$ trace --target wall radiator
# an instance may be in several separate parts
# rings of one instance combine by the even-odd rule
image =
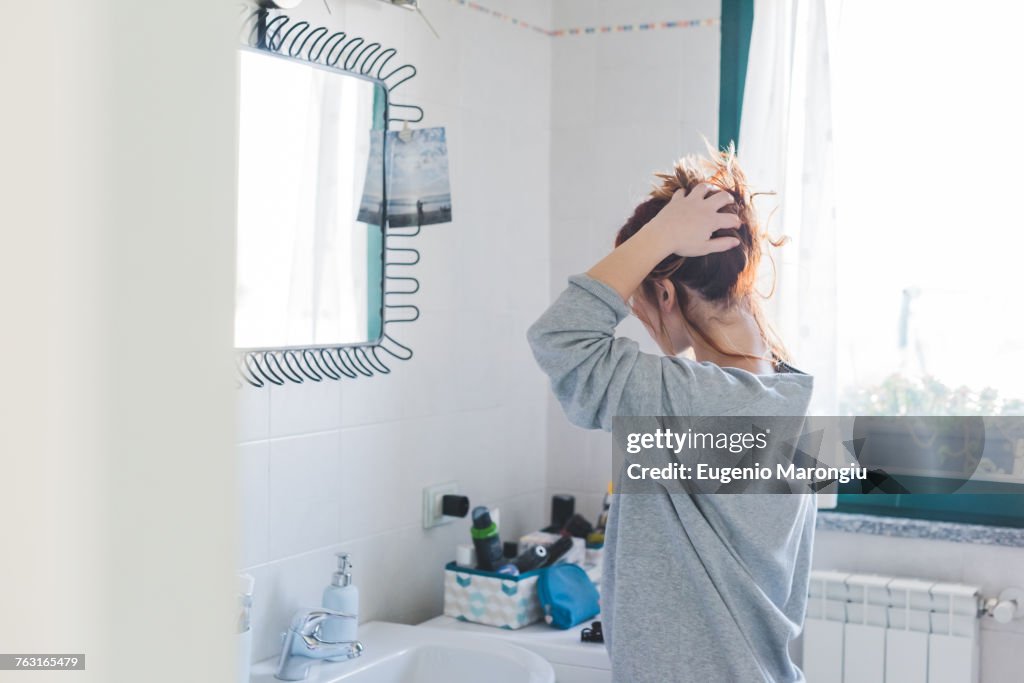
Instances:
[[[978,683],[980,590],[977,586],[932,582],[916,579],[826,571],[812,571],[803,645],[803,667],[808,683]]]

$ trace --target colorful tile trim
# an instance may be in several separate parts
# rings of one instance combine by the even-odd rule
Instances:
[[[716,26],[720,24],[720,19],[716,18],[709,19],[655,22],[575,28],[555,29],[547,32],[551,37],[556,37],[610,33],[634,32],[678,28],[688,28]]]
[[[449,0],[453,3],[481,13],[487,14],[505,22],[551,37],[561,37],[615,33],[621,33],[673,29],[719,26],[720,18],[675,21],[645,22],[629,24],[610,25],[587,27],[576,27],[556,29],[548,29],[522,20],[494,9],[488,8],[473,0]]]

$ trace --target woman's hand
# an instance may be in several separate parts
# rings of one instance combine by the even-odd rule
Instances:
[[[741,241],[734,237],[711,237],[715,231],[724,228],[739,228],[741,221],[735,213],[719,213],[720,209],[734,202],[732,195],[708,183],[702,183],[693,187],[688,194],[683,190],[677,190],[668,203],[644,229],[659,233],[670,252],[685,257],[697,257],[728,250],[739,245]]]
[[[680,189],[656,217],[587,272],[590,276],[612,287],[627,302],[644,279],[661,260],[674,253],[686,257],[694,257],[727,250],[740,245],[736,237],[711,237],[717,229],[739,227],[739,217],[732,213],[718,213],[719,209],[733,202],[731,194],[704,182],[696,186],[687,194]],[[705,198],[710,191],[716,193]]]

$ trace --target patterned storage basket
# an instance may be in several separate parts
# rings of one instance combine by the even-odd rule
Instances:
[[[513,577],[461,567],[450,561],[445,568],[444,614],[462,620],[494,626],[506,629],[518,629],[539,621],[543,615],[536,588],[537,581],[542,570],[536,570]]]

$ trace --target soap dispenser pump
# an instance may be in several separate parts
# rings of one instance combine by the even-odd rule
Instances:
[[[322,602],[323,607],[352,616],[352,618],[328,619],[321,626],[321,635],[323,640],[333,642],[348,642],[357,640],[359,596],[357,587],[352,582],[350,554],[346,552],[338,552],[337,557],[338,565],[331,582],[324,590]]]

